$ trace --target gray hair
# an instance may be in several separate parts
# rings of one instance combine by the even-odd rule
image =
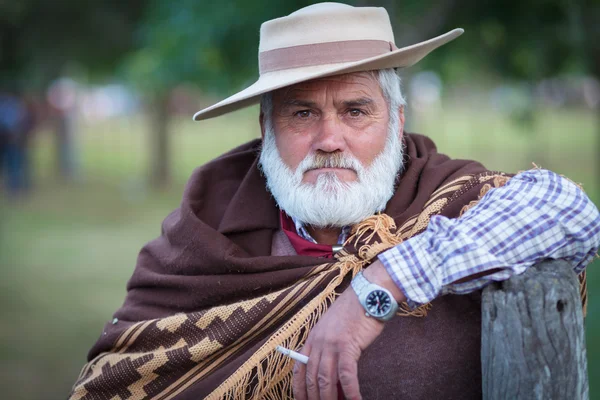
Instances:
[[[378,81],[386,102],[388,103],[390,115],[390,126],[393,123],[397,123],[399,118],[398,113],[399,108],[406,105],[406,101],[401,91],[401,79],[394,68],[378,70],[369,71]],[[265,122],[270,124],[273,110],[272,92],[269,92],[262,95],[260,103],[262,113],[264,114]]]

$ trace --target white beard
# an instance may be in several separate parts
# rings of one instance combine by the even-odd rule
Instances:
[[[270,119],[265,118],[265,132],[259,164],[266,177],[267,187],[282,210],[303,224],[319,228],[330,227],[340,227],[353,225],[378,212],[384,210],[387,203],[394,193],[396,179],[402,168],[403,150],[398,135],[399,125],[398,121],[390,120],[385,148],[374,160],[369,167],[364,167],[352,154],[344,154],[334,166],[355,169],[358,180],[350,182],[341,181],[334,172],[321,173],[315,183],[302,183],[303,176],[306,171],[316,167],[314,160],[320,158],[314,153],[308,154],[293,172],[282,160],[276,145],[275,134]]]

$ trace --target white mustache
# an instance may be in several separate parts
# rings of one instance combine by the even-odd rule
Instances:
[[[358,173],[363,171],[364,167],[357,159],[350,155],[341,153],[315,153],[309,155],[301,162],[297,168],[297,172],[304,173],[311,170],[323,168],[337,168],[350,169]]]

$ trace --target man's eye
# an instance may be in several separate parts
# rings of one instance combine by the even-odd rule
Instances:
[[[311,116],[311,111],[309,110],[302,110],[294,113],[294,115],[302,119],[305,119]]]
[[[352,117],[358,117],[362,115],[363,114],[362,110],[358,109],[350,109],[348,112],[348,114]]]

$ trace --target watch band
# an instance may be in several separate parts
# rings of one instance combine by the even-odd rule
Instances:
[[[361,271],[351,280],[351,285],[353,289],[359,298],[360,298],[363,291],[365,289],[371,284],[364,276],[362,271]]]

